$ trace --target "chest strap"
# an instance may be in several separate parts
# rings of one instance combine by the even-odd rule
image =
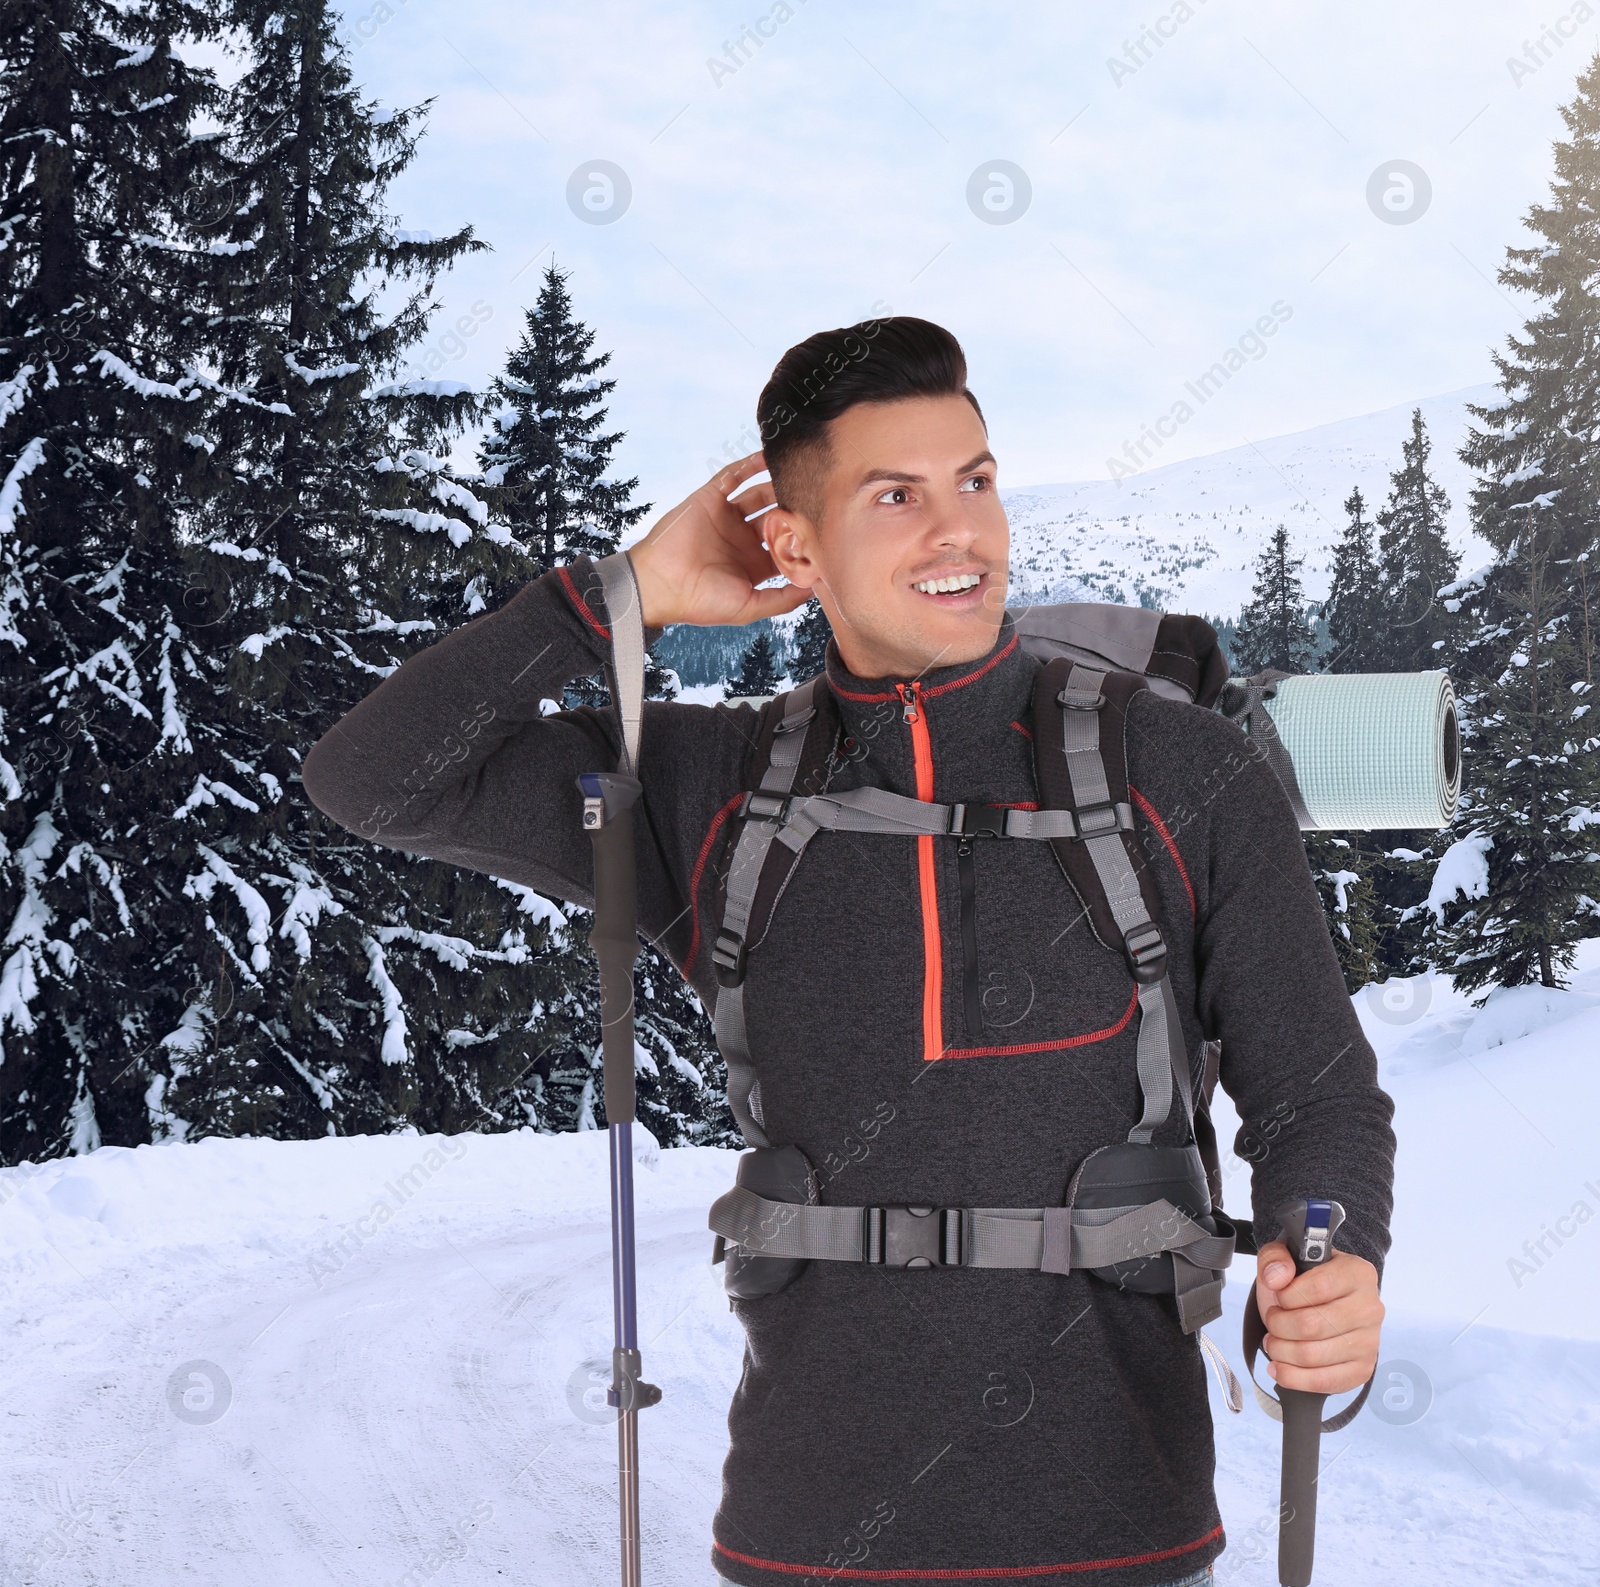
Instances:
[[[748,1252],[777,1257],[847,1261],[898,1267],[1016,1268],[1063,1274],[1171,1253],[1180,1321],[1188,1333],[1219,1315],[1223,1271],[1231,1262],[1235,1246],[1232,1233],[1213,1233],[1165,1198],[1137,1205],[1092,1208],[1059,1206],[1039,1209],[797,1204],[769,1200],[738,1183],[710,1206],[709,1229]]]
[[[1098,811],[1034,810],[977,803],[947,805],[917,799],[870,786],[830,794],[781,797],[759,792],[747,794],[738,816],[779,822],[776,840],[799,852],[817,831],[895,835],[980,836],[1043,840],[1084,837],[1101,831],[1132,830],[1133,822],[1131,804],[1107,805]]]

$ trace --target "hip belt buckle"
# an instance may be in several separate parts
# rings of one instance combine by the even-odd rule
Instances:
[[[870,1264],[916,1268],[961,1265],[963,1252],[961,1209],[925,1206],[865,1206],[863,1212],[862,1260]]]

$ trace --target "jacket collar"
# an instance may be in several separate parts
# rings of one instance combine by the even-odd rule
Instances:
[[[927,671],[915,678],[862,678],[845,667],[834,640],[828,646],[826,675],[847,732],[857,734],[903,719],[905,694],[913,694],[937,731],[958,733],[965,740],[1010,732],[1012,721],[1028,722],[1036,663],[1023,649],[1010,612],[1004,615],[994,646],[983,658]]]

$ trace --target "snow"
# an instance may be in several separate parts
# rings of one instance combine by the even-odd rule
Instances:
[[[25,363],[19,368],[14,376],[7,380],[0,381],[0,426],[4,425],[14,413],[20,412],[25,403],[30,380],[37,371],[34,365]]]
[[[692,686],[679,686],[676,698],[679,702],[709,706],[725,703],[724,685],[721,681],[708,684]]]
[[[384,1028],[380,1051],[381,1061],[389,1065],[403,1064],[407,1061],[405,1000],[388,974],[383,946],[373,937],[367,934],[361,941],[369,960],[369,981],[378,990],[383,1006]]]
[[[470,527],[459,519],[444,513],[422,512],[409,508],[377,509],[374,516],[399,523],[419,532],[445,532],[454,546],[461,546],[471,537]]]
[[[0,1491],[0,1581],[154,1587],[174,1578],[265,1587],[292,1581],[380,1583],[502,1579],[581,1587],[615,1579],[615,1435],[602,1402],[611,1338],[606,1139],[597,1131],[550,1137],[530,1132],[352,1137],[301,1142],[209,1138],[0,1170],[0,1333],[8,1342],[9,1481]],[[1369,1408],[1325,1445],[1317,1581],[1348,1587],[1455,1587],[1462,1582],[1590,1583],[1600,1535],[1600,1171],[1591,1140],[1600,1089],[1600,939],[1584,943],[1570,989],[1500,991],[1479,1011],[1437,974],[1381,984],[1353,1000],[1395,1102],[1400,1149],[1382,1364]],[[700,1587],[711,1580],[707,1551],[743,1337],[710,1263],[705,1207],[732,1182],[734,1153],[708,1148],[659,1149],[644,1135],[636,1148],[641,1330],[646,1375],[666,1396],[641,1418],[645,1579],[660,1587]],[[1213,1385],[1218,1494],[1231,1543],[1217,1570],[1230,1587],[1271,1587],[1279,1430],[1253,1407],[1230,1416]],[[1233,1282],[1213,1337],[1238,1371],[1243,1283]],[[1244,1205],[1249,1165],[1226,1154],[1226,1203]],[[191,1052],[205,1035],[192,1020],[166,1039]],[[1226,1146],[1238,1124],[1220,1098],[1218,1134]]]
[[[1459,896],[1466,899],[1480,898],[1488,895],[1488,853],[1493,841],[1488,834],[1472,833],[1454,841],[1445,851],[1436,867],[1424,906],[1442,923],[1444,907]]]
[[[46,454],[45,443],[41,437],[33,437],[24,447],[0,486],[0,540],[8,539],[15,533],[16,518],[25,512],[22,503],[22,482],[44,461]]]
[[[101,364],[101,377],[112,376],[143,397],[166,397],[181,400],[196,400],[201,395],[197,389],[186,389],[192,383],[188,380],[176,385],[152,380],[141,375],[122,359],[108,350],[103,349],[91,355],[88,362]]]
[[[284,361],[287,368],[307,383],[312,383],[323,380],[337,379],[361,372],[363,366],[358,363],[346,362],[320,368],[303,366],[289,353],[285,352]]]
[[[369,398],[400,398],[418,396],[449,398],[470,394],[474,388],[467,381],[414,379],[390,383],[367,391],[364,395]]]
[[[204,843],[197,842],[194,849],[205,862],[206,869],[187,878],[183,890],[185,895],[209,901],[219,882],[231,892],[247,920],[247,939],[252,944],[250,965],[247,970],[229,948],[229,955],[248,983],[256,979],[250,972],[263,973],[270,968],[271,959],[266,944],[271,934],[272,911],[265,898],[220,855]]]

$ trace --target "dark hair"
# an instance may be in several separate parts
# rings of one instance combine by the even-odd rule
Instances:
[[[826,424],[859,403],[884,403],[918,397],[965,396],[982,420],[982,411],[966,384],[966,360],[957,339],[943,327],[913,316],[890,316],[818,333],[790,348],[779,361],[757,401],[758,430],[778,502],[817,518],[822,486],[830,460]]]

